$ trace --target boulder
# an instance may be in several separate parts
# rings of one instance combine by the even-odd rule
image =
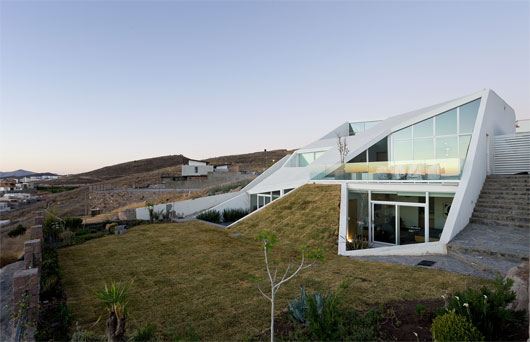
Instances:
[[[529,262],[525,262],[517,266],[511,268],[507,273],[505,279],[511,278],[514,282],[512,288],[516,295],[516,299],[508,305],[507,309],[520,310],[525,310],[528,314],[529,308]]]

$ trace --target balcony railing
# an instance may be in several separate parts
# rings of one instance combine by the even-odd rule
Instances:
[[[445,159],[419,160],[395,161],[373,162],[351,163],[327,165],[310,165],[310,176],[312,180],[345,180],[368,181],[432,181],[459,180],[463,166],[463,160],[456,158],[449,158]]]

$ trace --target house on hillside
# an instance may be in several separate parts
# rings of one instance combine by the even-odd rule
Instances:
[[[345,122],[321,138],[285,157],[243,189],[238,196],[211,208],[221,211],[227,208],[244,208],[255,212],[306,183],[341,184],[341,209],[338,253],[344,255],[418,255],[428,253],[444,253],[447,244],[468,224],[487,174],[530,172],[530,132],[516,132],[515,111],[492,90],[483,90],[470,95],[382,120]],[[375,248],[364,250],[348,250],[349,241],[359,238],[367,239]],[[341,158],[338,147],[338,137],[346,144],[349,152]],[[515,147],[506,152],[498,147],[506,141]],[[509,161],[505,156],[512,153]]]
[[[528,173],[530,168],[530,131],[523,129],[528,124],[520,120],[516,125],[515,111],[492,90],[485,89],[475,93],[428,107],[380,120],[345,122],[320,138],[278,161],[240,191],[188,201],[173,203],[174,210],[189,216],[205,210],[244,209],[252,212],[245,219],[304,184],[340,184],[341,190],[338,253],[342,255],[406,255],[445,254],[449,242],[473,220],[487,222],[497,225],[509,222],[515,227],[527,227],[530,214],[526,212],[530,179],[526,177],[508,180],[500,179],[500,183],[487,185],[484,197],[481,191],[488,175]],[[351,242],[357,239],[367,240],[373,248],[353,251]],[[515,213],[508,218],[504,212],[490,214],[499,203]],[[138,208],[136,216],[141,219],[149,218],[146,208]],[[347,146],[347,152],[340,155],[338,140]],[[514,193],[498,195],[506,186]],[[509,207],[520,198],[517,208]],[[196,168],[202,165],[188,165]],[[474,213],[475,207],[481,211]]]

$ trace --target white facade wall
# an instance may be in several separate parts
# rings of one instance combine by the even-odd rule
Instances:
[[[228,209],[238,209],[249,210],[250,206],[250,201],[249,196],[246,192],[240,191],[239,191],[237,196],[226,201],[216,206],[211,208],[210,210],[216,210],[222,213],[223,210]]]
[[[154,212],[165,212],[168,205],[171,205],[171,210],[175,211],[178,214],[182,214],[186,216],[192,215],[205,210],[209,209],[238,195],[238,191],[237,192],[229,193],[199,198],[165,204],[154,205]],[[147,208],[136,208],[136,218],[140,220],[149,220],[149,212]]]
[[[459,187],[456,193],[441,237],[440,242],[447,243],[451,240],[468,224],[486,177],[493,169],[494,136],[499,135],[515,133],[515,111],[499,97],[496,93],[491,90],[484,91],[475,124],[473,135],[471,140],[465,165],[461,178]]]

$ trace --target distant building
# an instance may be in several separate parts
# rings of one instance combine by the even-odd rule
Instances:
[[[17,183],[16,179],[4,179],[0,181],[0,191],[6,192],[13,191],[16,189]]]
[[[208,172],[212,172],[214,171],[214,167],[206,162],[199,161],[193,160],[189,160],[188,165],[182,165],[181,173],[183,177],[187,177],[206,176],[208,175]]]

